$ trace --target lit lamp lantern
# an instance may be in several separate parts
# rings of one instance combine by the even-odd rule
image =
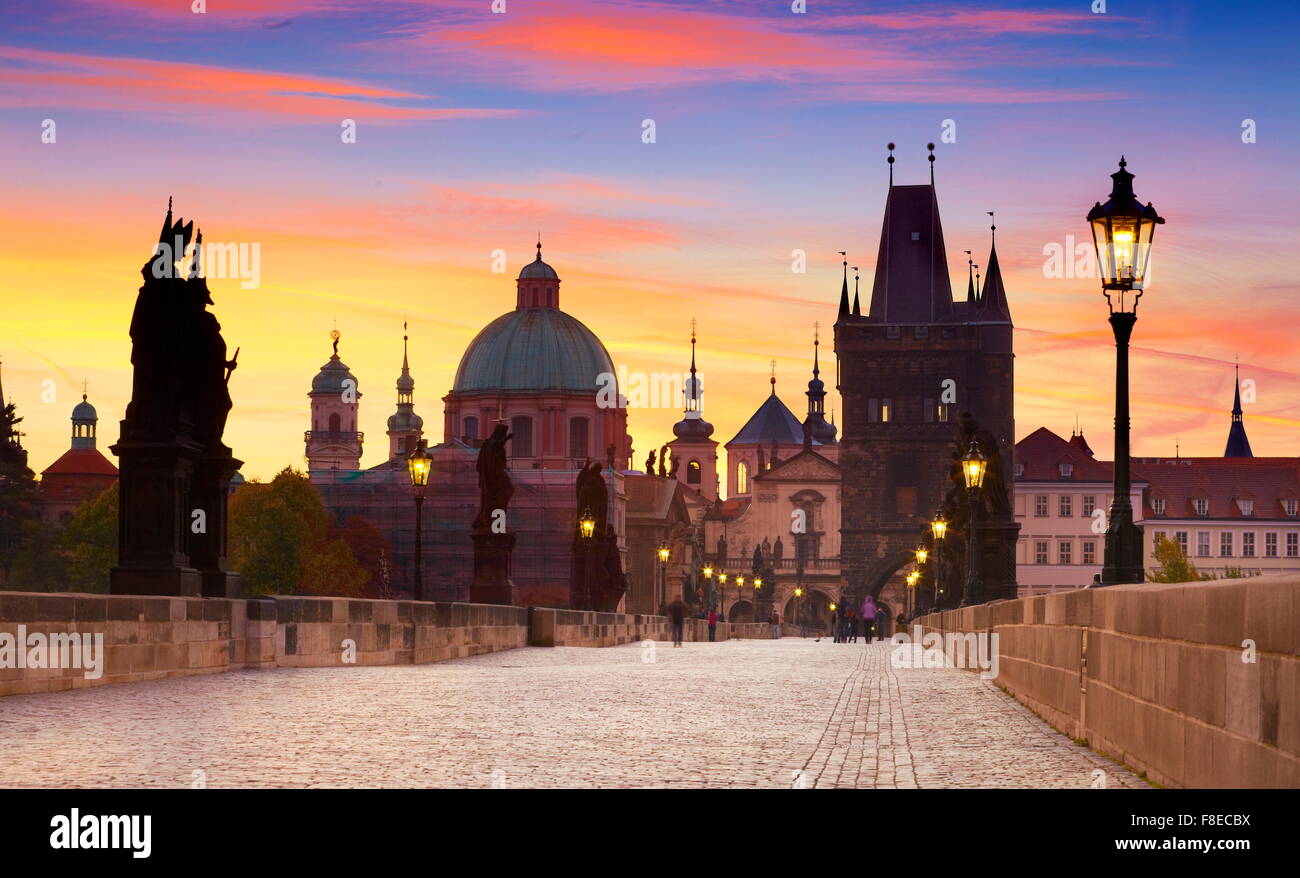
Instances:
[[[670,550],[667,544],[661,544],[657,550],[659,561],[665,563],[669,560],[670,554]]]
[[[432,460],[427,451],[427,444],[425,440],[420,440],[415,448],[408,457],[408,467],[411,484],[416,493],[416,497],[422,497],[426,489],[431,469]]]
[[[584,539],[591,539],[594,533],[595,526],[596,522],[589,509],[585,509],[579,521],[580,533]]]
[[[1150,253],[1155,225],[1165,223],[1149,201],[1144,207],[1135,197],[1132,184],[1134,175],[1126,171],[1126,161],[1121,157],[1118,171],[1112,175],[1113,187],[1109,200],[1104,204],[1097,202],[1087,216],[1092,231],[1104,293],[1109,301],[1112,290],[1121,293],[1120,310],[1125,311],[1124,292],[1137,291],[1132,306],[1134,310],[1148,279]]]
[[[745,582],[745,578],[741,575],[737,575],[735,578],[738,589],[743,588]]]
[[[727,583],[728,575],[724,572],[720,572],[718,575],[719,582],[723,585]]]
[[[913,587],[917,584],[920,575],[919,571],[913,570],[906,576],[906,582],[909,587]]]
[[[925,564],[928,557],[928,551],[923,547],[918,547],[915,551],[915,556],[918,564]]]
[[[707,580],[712,579],[713,575],[713,568],[710,566],[705,566],[702,571],[704,576]]]
[[[832,602],[828,605],[830,611],[833,612],[837,609],[837,604],[833,602]]]
[[[982,603],[982,584],[977,561],[977,534],[976,521],[979,509],[980,490],[986,474],[988,462],[984,455],[980,452],[976,441],[972,441],[970,448],[962,461],[963,476],[970,498],[969,509],[970,513],[967,525],[968,538],[967,559],[967,582],[963,593],[962,606],[968,606]]]
[[[987,460],[979,450],[976,442],[972,441],[970,448],[963,460],[963,476],[967,489],[973,492],[977,491],[981,488],[987,469]]]
[[[941,540],[945,538],[948,525],[948,523],[944,517],[942,510],[938,510],[935,518],[931,523],[932,533],[935,539]]]
[[[803,590],[800,586],[795,588],[794,593],[795,597],[801,598],[803,595]]]
[[[753,588],[756,589],[761,588],[763,581],[761,577],[756,577],[753,581]]]

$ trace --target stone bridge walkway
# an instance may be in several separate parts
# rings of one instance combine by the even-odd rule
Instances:
[[[739,641],[606,649],[531,648],[424,666],[248,671],[0,699],[0,786],[190,787],[197,779],[212,787],[556,787],[1092,787],[1102,770],[1107,788],[1147,786],[1134,775],[1062,736],[974,673],[950,669],[891,669],[886,644],[844,644],[787,638],[777,641]]]

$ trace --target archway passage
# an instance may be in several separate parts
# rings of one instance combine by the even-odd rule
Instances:
[[[754,609],[753,604],[746,600],[741,600],[733,604],[726,615],[729,622],[741,623],[745,623],[754,621]]]
[[[790,597],[786,603],[782,619],[788,622],[803,625],[811,635],[815,636],[819,633],[830,634],[830,606],[832,600],[826,593],[815,589],[806,589],[802,597]]]

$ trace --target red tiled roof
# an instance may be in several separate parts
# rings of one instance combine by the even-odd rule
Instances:
[[[751,503],[751,497],[740,497],[724,500],[708,513],[705,517],[715,520],[719,519],[732,520],[745,511]]]
[[[118,470],[98,449],[87,448],[83,449],[70,449],[41,473],[43,477],[49,475],[118,475]]]
[[[1214,519],[1270,519],[1287,518],[1282,501],[1289,499],[1300,500],[1300,458],[1134,458],[1134,475],[1140,474],[1150,485],[1144,496],[1144,517],[1158,519],[1152,507],[1152,499],[1165,500],[1165,518],[1197,518],[1195,499],[1208,499],[1208,514],[1204,517]],[[1254,500],[1253,516],[1243,516],[1237,502],[1239,498]]]
[[[1046,428],[1040,428],[1015,444],[1015,463],[1024,467],[1022,473],[1016,477],[1016,481],[1048,481],[1113,482],[1111,462],[1099,461],[1074,442],[1066,440]],[[1073,464],[1071,477],[1063,477],[1060,470],[1061,463]]]

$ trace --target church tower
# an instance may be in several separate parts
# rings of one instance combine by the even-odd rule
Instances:
[[[674,462],[683,461],[677,469],[677,479],[711,502],[718,497],[717,456],[717,441],[712,439],[713,425],[702,418],[702,380],[697,376],[695,355],[696,335],[693,327],[691,339],[691,354],[690,377],[685,381],[683,393],[685,401],[683,418],[673,426],[675,439],[668,444]]]
[[[931,180],[928,185],[893,185],[892,143],[889,182],[868,313],[858,314],[848,308],[847,283],[842,287],[835,337],[843,415],[839,463],[843,473],[841,526],[843,573],[851,590],[860,597],[869,592],[901,611],[904,591],[899,572],[910,561],[922,529],[953,486],[950,478],[961,413],[969,413],[995,440],[1007,496],[989,501],[998,509],[1013,509],[1013,372],[1012,325],[995,248],[991,249],[984,289],[963,301],[953,301],[933,174],[933,144],[930,148]],[[1015,537],[992,528],[993,515],[982,516],[981,566],[985,601],[1014,596]],[[1018,529],[1008,513],[997,527]]]
[[[309,396],[311,403],[311,429],[305,436],[309,472],[334,470],[359,471],[362,451],[363,434],[357,430],[360,393],[356,379],[340,358],[338,352],[340,333],[335,329],[331,334],[334,353],[314,378]]]
[[[820,379],[819,354],[820,337],[819,327],[815,327],[814,340],[814,362],[812,376],[806,392],[808,399],[808,409],[804,424],[809,431],[812,439],[824,446],[834,447],[837,443],[837,428],[826,420],[825,403],[826,392],[824,382]],[[833,460],[837,457],[837,451],[824,447],[819,452]]]
[[[407,350],[408,337],[405,333],[406,326],[404,323],[403,348],[403,360],[401,373],[396,383],[397,397],[397,410],[387,420],[387,434],[389,438],[389,459],[406,458],[416,446],[423,433],[423,419],[414,412],[413,401],[414,381],[410,374]]]

